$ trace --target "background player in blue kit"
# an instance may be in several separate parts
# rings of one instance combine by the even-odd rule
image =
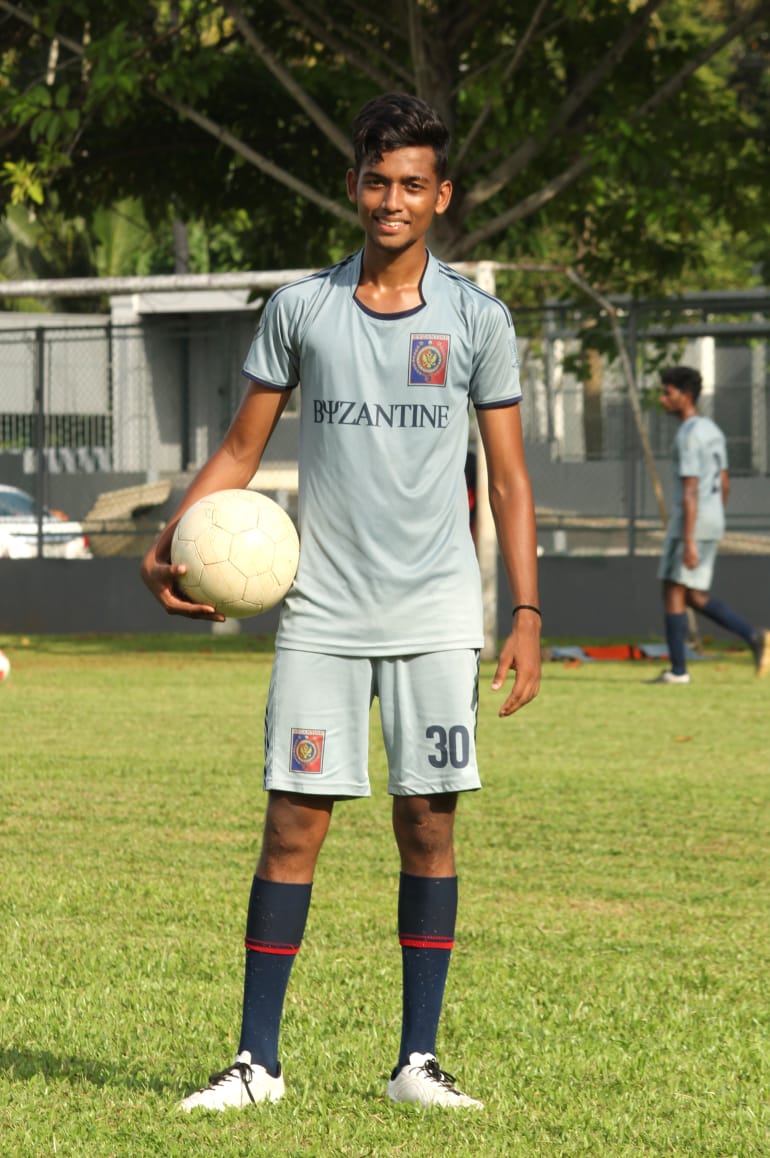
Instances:
[[[701,374],[693,368],[682,366],[661,371],[661,404],[680,424],[673,444],[673,506],[658,574],[663,583],[666,636],[671,667],[652,682],[667,684],[685,684],[691,681],[686,665],[687,607],[692,608],[742,639],[753,652],[756,674],[763,677],[770,666],[770,649],[767,630],[753,626],[722,601],[709,595],[718,547],[725,528],[724,510],[729,490],[728,462],[725,437],[719,427],[709,418],[698,414],[697,403],[702,387]]]
[[[510,716],[537,694],[541,672],[534,508],[520,431],[518,362],[512,320],[506,306],[436,260],[425,245],[429,225],[449,204],[453,187],[445,177],[450,134],[430,106],[407,94],[387,94],[364,105],[353,126],[355,165],[347,174],[347,189],[365,233],[364,249],[333,267],[277,291],[266,306],[243,369],[250,385],[223,443],[193,480],[177,512],[143,562],[142,577],[169,613],[216,620],[214,609],[185,602],[176,591],[168,549],[176,520],[193,502],[211,491],[248,485],[293,387],[301,389],[298,504],[301,547],[298,574],[282,608],[265,723],[265,786],[269,793],[263,841],[249,900],[242,1027],[237,1060],[181,1103],[184,1110],[240,1107],[284,1095],[277,1042],[286,987],[305,927],[315,866],[336,800],[368,795],[367,752],[370,704],[378,697],[393,800],[392,821],[400,859],[398,925],[402,956],[402,1037],[387,1093],[392,1100],[453,1107],[479,1107],[437,1063],[436,1038],[455,927],[458,894],[452,828],[459,793],[480,788],[475,749],[479,650],[483,641],[480,577],[469,526],[465,465],[472,402],[487,457],[492,508],[515,607],[512,630],[502,647],[492,687],[499,691],[511,669],[517,674],[498,714]]]

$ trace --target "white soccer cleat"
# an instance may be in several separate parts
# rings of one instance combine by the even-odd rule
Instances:
[[[399,1070],[394,1070],[387,1086],[387,1093],[391,1101],[413,1103],[426,1107],[433,1106],[484,1109],[483,1103],[463,1093],[455,1087],[455,1077],[441,1070],[434,1055],[414,1052],[410,1055],[409,1062]]]
[[[240,1109],[265,1101],[276,1102],[283,1096],[285,1091],[284,1079],[281,1072],[275,1077],[267,1073],[264,1067],[251,1064],[251,1054],[247,1051],[238,1055],[234,1063],[226,1069],[211,1076],[208,1085],[185,1098],[179,1105],[179,1109],[188,1112],[199,1108],[211,1111],[223,1111],[230,1108]]]
[[[683,685],[690,684],[691,680],[690,674],[687,672],[680,674],[676,674],[672,671],[668,670],[664,670],[658,677],[647,682],[654,684],[666,684]]]

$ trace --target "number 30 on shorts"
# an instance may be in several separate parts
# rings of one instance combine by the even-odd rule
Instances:
[[[449,764],[457,770],[468,766],[470,755],[470,739],[468,729],[461,725],[452,726],[448,731],[441,725],[432,725],[426,729],[426,739],[434,741],[434,749],[428,757],[429,764],[438,769],[444,768]]]

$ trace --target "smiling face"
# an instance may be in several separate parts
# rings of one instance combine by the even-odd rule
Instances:
[[[380,160],[370,156],[357,171],[349,170],[347,177],[348,197],[358,208],[358,215],[365,232],[367,243],[384,252],[398,254],[424,239],[434,215],[444,213],[450,202],[452,189],[451,182],[439,179],[436,168],[434,151],[429,146],[400,148],[384,153]]]

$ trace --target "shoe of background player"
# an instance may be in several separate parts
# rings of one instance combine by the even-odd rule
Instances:
[[[688,672],[677,674],[670,670],[664,670],[654,679],[647,682],[653,684],[690,684],[691,680],[691,676]]]
[[[756,677],[760,678],[764,677],[770,670],[770,631],[764,628],[759,628],[752,641],[751,649],[754,659]]]
[[[424,1106],[439,1106],[457,1108],[472,1108],[483,1109],[483,1103],[459,1091],[455,1085],[456,1078],[441,1070],[434,1055],[414,1052],[410,1055],[409,1062],[400,1069],[394,1070],[387,1086],[387,1094],[392,1101],[414,1103]]]
[[[214,1111],[221,1111],[231,1108],[242,1108],[264,1101],[275,1102],[283,1096],[285,1091],[284,1080],[281,1072],[275,1077],[267,1073],[264,1067],[251,1064],[251,1053],[240,1053],[232,1065],[224,1070],[211,1076],[208,1085],[185,1098],[178,1107],[186,1113],[198,1108]]]

